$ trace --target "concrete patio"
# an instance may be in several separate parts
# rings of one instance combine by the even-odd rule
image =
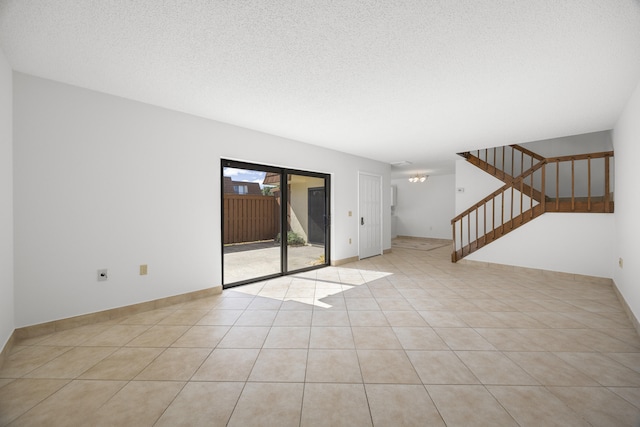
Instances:
[[[237,245],[229,245],[224,247],[224,284],[228,284],[278,273],[280,272],[280,245],[271,241],[266,242],[259,242]],[[324,247],[316,245],[306,245],[302,246],[288,246],[288,271],[291,271],[318,265],[324,261],[320,258],[324,255]]]

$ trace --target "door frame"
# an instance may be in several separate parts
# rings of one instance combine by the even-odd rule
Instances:
[[[331,261],[330,241],[331,213],[331,174],[285,168],[276,166],[221,158],[220,163],[220,227],[221,267],[221,278],[223,290],[229,288],[281,276],[322,268],[330,265]],[[227,284],[224,283],[224,240],[223,242],[225,220],[224,215],[224,170],[226,166],[241,169],[265,171],[279,173],[281,185],[280,192],[281,201],[280,210],[280,233],[282,237],[280,244],[280,272]],[[286,235],[287,231],[287,220],[289,202],[288,179],[289,175],[297,175],[320,178],[325,180],[325,209],[326,213],[325,224],[325,260],[324,264],[288,271],[287,262],[287,251],[288,247]]]

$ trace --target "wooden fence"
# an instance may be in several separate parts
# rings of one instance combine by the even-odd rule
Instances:
[[[272,196],[250,195],[224,194],[223,203],[223,216],[224,220],[223,233],[223,243],[227,244],[260,241],[263,240],[273,240],[279,231],[279,226],[278,222],[279,214],[279,205],[276,198]]]

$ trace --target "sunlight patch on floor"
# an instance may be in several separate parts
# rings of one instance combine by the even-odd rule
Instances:
[[[257,296],[285,302],[290,301],[322,308],[333,308],[331,304],[323,300],[358,287],[392,275],[394,273],[379,271],[363,270],[329,266],[325,268],[267,280],[245,285],[238,286],[224,291],[226,297],[252,297]]]

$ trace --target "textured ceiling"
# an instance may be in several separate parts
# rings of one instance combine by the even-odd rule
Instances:
[[[0,44],[15,70],[387,162],[410,160],[414,165],[396,172],[430,171],[450,164],[458,151],[611,129],[640,77],[640,2],[632,0],[392,0],[375,2],[360,0],[163,0],[0,0]]]

